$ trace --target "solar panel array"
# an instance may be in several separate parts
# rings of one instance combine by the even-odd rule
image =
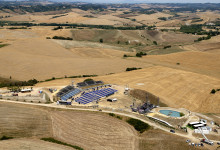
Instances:
[[[63,96],[67,93],[68,93],[73,90],[74,90],[74,87],[72,86],[67,86],[65,87],[58,92],[57,95],[58,97],[62,97]]]
[[[73,96],[74,96],[80,93],[81,91],[81,90],[77,88],[75,89],[74,89],[61,97],[61,101],[62,100],[66,101],[67,100]]]
[[[86,104],[99,99],[103,97],[109,96],[115,93],[116,91],[117,93],[117,90],[110,88],[104,88],[106,89],[102,89],[100,90],[94,91],[87,93],[80,97],[76,99],[76,103],[77,102],[81,104]]]
[[[101,81],[96,81],[90,80],[92,81],[88,81],[77,83],[77,86],[80,87],[91,86],[92,85],[105,84]]]

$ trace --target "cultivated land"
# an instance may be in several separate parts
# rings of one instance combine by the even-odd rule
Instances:
[[[6,107],[9,111],[17,109],[16,121],[15,122],[13,117],[9,117],[9,118],[5,115],[0,117],[1,125],[8,126],[12,125],[10,121],[13,121],[13,126],[18,126],[24,122],[28,122],[32,124],[36,124],[37,118],[36,114],[32,114],[32,117],[35,117],[35,120],[30,120],[25,113],[23,113],[24,110],[33,111],[37,110],[39,112],[47,112],[47,117],[52,118],[46,122],[51,124],[47,130],[51,130],[53,132],[38,136],[33,134],[33,138],[25,138],[30,136],[29,130],[19,129],[23,131],[23,133],[19,135],[14,139],[4,141],[0,141],[1,146],[8,150],[14,149],[15,147],[24,150],[29,149],[33,150],[38,149],[69,149],[68,147],[39,140],[42,137],[53,137],[59,140],[70,144],[79,146],[85,149],[91,149],[97,150],[105,148],[106,149],[126,149],[130,150],[143,149],[161,149],[168,148],[172,150],[176,149],[177,147],[181,149],[188,147],[185,141],[187,139],[177,136],[176,136],[158,129],[150,129],[142,134],[141,135],[131,126],[124,121],[99,112],[74,111],[70,110],[65,110],[61,108],[57,109],[35,106],[20,104],[14,104],[5,102],[1,102],[1,108]],[[40,126],[37,128],[33,128],[32,131],[39,132],[39,129],[44,130],[46,126]],[[3,135],[14,136],[14,132],[13,128]],[[4,122],[4,120],[9,120],[9,122]],[[168,139],[170,143],[171,140],[171,144],[168,144]],[[17,138],[19,137],[25,137],[23,138]]]
[[[74,83],[81,82],[88,78],[63,78],[65,77],[83,75],[99,75],[91,78],[95,80],[102,80],[106,84],[112,84],[119,92],[109,98],[117,98],[118,102],[112,103],[102,100],[98,103],[103,112],[82,111],[82,108],[86,108],[91,105],[83,106],[75,102],[70,106],[81,110],[68,110],[64,107],[53,104],[45,105],[56,108],[50,108],[39,106],[35,103],[28,105],[0,102],[0,137],[4,135],[16,138],[0,142],[1,147],[8,150],[18,148],[23,150],[32,149],[70,149],[69,147],[43,141],[39,138],[46,137],[52,137],[58,140],[87,149],[102,150],[102,149],[115,150],[126,149],[130,150],[159,149],[198,149],[189,145],[184,141],[189,138],[194,142],[199,142],[197,134],[177,132],[176,135],[169,133],[169,129],[147,120],[153,127],[142,134],[138,133],[132,126],[125,122],[127,113],[131,113],[130,105],[132,105],[134,98],[123,94],[125,85],[130,88],[144,90],[160,98],[161,104],[181,110],[186,109],[193,112],[188,116],[180,120],[162,117],[158,114],[151,115],[174,124],[186,124],[190,121],[197,121],[202,118],[219,123],[220,103],[220,91],[210,95],[211,89],[220,89],[220,37],[219,33],[220,13],[220,4],[195,4],[191,5],[185,4],[114,4],[98,5],[74,3],[70,4],[61,3],[57,4],[43,2],[39,3],[21,2],[0,2],[0,84],[15,81],[26,81],[34,78],[40,81],[54,77],[59,79],[47,82],[41,82],[34,86],[35,93],[43,89],[52,99],[53,95],[47,89],[52,88],[60,89],[74,81]],[[124,110],[122,120],[112,117],[105,113],[105,109],[114,111],[120,109]],[[140,70],[125,72],[126,68],[132,67],[141,68]],[[70,40],[53,39],[54,36],[69,37]],[[218,134],[207,136],[213,140],[219,140]],[[147,117],[133,113],[130,116],[145,119]],[[135,57],[138,52],[146,52],[147,56]],[[208,146],[200,149],[214,149],[217,147]],[[136,100],[139,106],[142,100]],[[194,31],[201,27],[201,31]],[[189,28],[186,32],[183,27]],[[0,92],[8,90],[4,88]]]

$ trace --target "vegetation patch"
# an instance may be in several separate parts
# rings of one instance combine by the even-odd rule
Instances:
[[[185,114],[181,112],[180,113],[180,117],[186,116],[185,115]]]
[[[61,26],[59,26],[54,28],[51,30],[56,30],[63,29],[63,27]]]
[[[196,34],[194,33],[199,33],[204,30],[202,30],[202,25],[183,25],[182,27],[181,25],[180,32],[181,32],[189,34],[189,33]]]
[[[155,41],[153,41],[154,46],[155,45],[157,45],[159,44]]]
[[[13,139],[13,137],[2,136],[0,139],[1,140],[6,140]]]
[[[69,14],[65,14],[61,15],[53,16],[52,19],[64,16],[67,16]]]
[[[122,117],[114,114],[115,113],[109,113],[109,116],[111,116],[119,119],[122,120]]]
[[[78,150],[84,150],[84,149],[78,146],[73,145],[66,143],[65,143],[61,141],[59,141],[55,139],[50,137],[51,138],[41,138],[41,140],[54,143],[67,146],[74,148]]]
[[[214,94],[219,91],[220,91],[220,89],[212,89],[210,93],[210,94]]]
[[[194,130],[194,128],[188,125],[185,127],[191,128],[189,129]]]
[[[133,67],[131,68],[127,68],[126,71],[130,71],[142,69],[143,68],[139,68]]]
[[[131,56],[126,54],[123,55],[124,58],[129,57],[139,57],[146,56],[148,54],[144,52],[138,52],[138,54],[137,52],[135,56]]]
[[[136,53],[136,57],[140,57],[145,56],[148,54],[144,52],[138,52],[140,53]]]
[[[83,17],[92,18],[96,18],[94,16],[90,15],[84,15]]]
[[[148,125],[148,124],[136,119],[131,118],[127,120],[127,124],[128,123],[134,127],[135,129],[141,133],[142,133],[147,130],[150,129],[150,125]]]
[[[165,21],[167,20],[167,17],[160,17],[157,19]]]
[[[199,40],[194,40],[194,42],[199,42],[199,41],[211,39],[211,36],[209,35],[206,37],[201,37],[197,39]]]
[[[171,45],[167,45],[169,46],[164,46],[164,49],[171,48]]]
[[[19,86],[17,87],[22,86],[32,86],[38,83],[39,82],[35,79],[30,79],[32,80],[24,81],[12,81],[10,80],[4,81],[1,83],[0,84],[0,88],[3,87],[10,87]]]
[[[10,45],[8,44],[0,44],[0,48]]]
[[[72,38],[68,37],[56,36],[54,36],[53,39],[66,40],[74,40]]]
[[[13,30],[18,29],[29,29],[26,27],[11,27],[7,29]]]

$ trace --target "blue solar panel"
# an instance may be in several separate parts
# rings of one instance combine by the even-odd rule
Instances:
[[[109,88],[105,88],[107,89],[102,89],[95,91],[91,91],[93,92],[86,93],[79,98],[75,100],[77,101],[75,102],[80,102],[82,104],[86,104],[99,99],[103,97],[109,96],[115,93],[116,91],[117,93],[117,90]]]
[[[80,93],[82,91],[79,89],[73,89],[73,90],[61,97],[61,101],[62,100],[66,101],[67,100],[73,96],[74,96]]]

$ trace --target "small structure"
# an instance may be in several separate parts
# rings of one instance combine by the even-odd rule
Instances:
[[[116,102],[117,100],[117,98],[113,98],[115,99],[107,99],[108,102]]]
[[[207,120],[203,119],[200,119],[200,123],[204,123],[207,124]]]
[[[27,93],[32,91],[32,89],[23,89],[22,88],[21,93]]]
[[[203,134],[201,133],[205,134],[209,134],[212,130],[212,128],[208,126],[204,126],[206,127],[201,127],[199,130],[198,128],[193,131],[196,133],[198,133]]]
[[[59,100],[61,101],[57,101],[57,105],[71,105],[71,102],[65,101]]]
[[[149,101],[145,103],[141,106],[137,107],[137,111],[141,114],[149,113],[152,109],[156,107],[156,106],[152,104],[151,104]],[[133,110],[133,109],[132,108],[132,110]]]
[[[200,120],[200,122],[194,122],[188,123],[188,126],[194,128],[192,129],[197,129],[203,127],[207,126],[206,125],[206,123],[204,123],[204,122]]]

